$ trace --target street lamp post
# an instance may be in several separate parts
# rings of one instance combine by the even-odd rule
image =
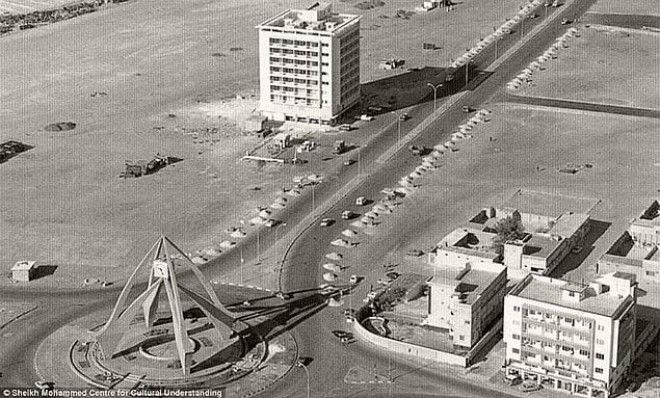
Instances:
[[[305,370],[307,379],[307,398],[310,398],[310,375],[307,367],[303,362],[299,360],[296,364],[297,367],[301,367]]]
[[[443,85],[443,83],[439,83],[439,84],[435,86],[431,83],[427,83],[427,86],[430,86],[433,90],[434,96],[434,100],[433,105],[434,111],[436,110],[437,94],[437,89],[442,87]]]
[[[465,66],[465,83],[466,87],[469,81],[469,69],[471,61],[468,61]]]

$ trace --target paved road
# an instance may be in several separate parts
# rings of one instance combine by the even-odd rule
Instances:
[[[419,386],[437,386],[436,381],[446,381],[446,385],[452,385],[460,396],[498,396],[493,393],[426,370],[398,364],[391,359],[357,348],[341,348],[335,340],[327,339],[329,328],[337,326],[336,312],[324,311],[299,325],[295,330],[301,349],[301,355],[311,357],[310,367],[317,392],[325,391],[340,396],[348,396],[357,391],[359,396],[400,395],[396,382],[385,391],[368,389],[363,391],[347,386],[341,381],[345,373],[338,364],[344,359],[352,364],[362,364],[369,369],[375,363],[379,369],[390,369],[399,375],[410,371]],[[22,331],[7,337],[0,348],[0,372],[4,373],[2,385],[31,385],[35,380],[31,364],[31,358],[39,342],[57,326],[99,309],[110,308],[118,293],[119,287],[105,290],[80,292],[76,291],[0,291],[0,299],[35,299],[41,308],[34,315],[17,322],[8,329]],[[432,101],[427,101],[409,111],[412,120],[400,123],[400,131],[396,123],[384,132],[367,147],[361,149],[361,164],[330,170],[330,176],[315,191],[315,202],[321,203],[358,174],[358,169],[374,171],[347,199],[339,203],[326,213],[335,217],[358,196],[376,197],[382,187],[394,185],[399,176],[410,171],[418,161],[405,151],[398,153],[386,165],[376,165],[375,159],[392,145],[432,110]],[[455,104],[412,143],[431,146],[441,141],[450,129],[461,123],[465,116],[460,110],[463,105],[477,105],[489,99],[508,80],[552,43],[566,28],[553,22],[488,77],[480,79],[480,85],[469,85],[471,93]],[[211,277],[217,269],[235,269],[240,266],[241,247],[246,262],[255,257],[258,251],[262,252],[299,223],[312,208],[309,192],[292,206],[284,210],[280,217],[286,221],[286,226],[260,231],[242,241],[236,249],[224,254],[204,267],[204,272]],[[292,250],[293,266],[287,269],[285,290],[303,290],[317,286],[317,265],[329,239],[337,235],[339,225],[321,232],[316,224],[307,230]],[[526,25],[489,48],[474,60],[474,70],[483,69],[517,41],[522,34],[530,30],[543,19],[543,10],[540,18],[524,21]],[[295,384],[289,379],[268,396],[285,395],[304,396],[305,382],[299,372]],[[594,0],[581,0],[568,7],[550,9],[548,13],[561,12],[563,16],[572,19],[581,14],[592,4]],[[439,96],[451,93],[462,80],[456,78]],[[439,394],[453,393],[448,387]],[[440,74],[437,79],[442,82],[446,75]],[[464,70],[459,70],[455,75],[460,77]],[[382,116],[395,119],[396,115]]]
[[[344,385],[338,386],[337,380],[341,380],[351,366],[359,364],[368,369],[375,364],[380,369],[393,369],[394,374],[406,374],[410,368],[399,360],[386,356],[366,355],[357,349],[343,350],[329,332],[341,326],[342,318],[338,311],[329,309],[299,325],[295,331],[301,356],[314,358],[309,367],[313,381],[312,396],[349,396],[356,388]],[[466,117],[461,109],[463,105],[476,105],[487,101],[499,92],[504,84],[553,43],[567,28],[556,20],[534,36],[511,57],[500,65],[491,75],[484,78],[469,94],[449,108],[440,118],[414,140],[410,144],[430,146],[445,141],[448,130],[460,124]],[[291,250],[288,261],[290,265],[286,270],[286,287],[293,290],[314,286],[319,284],[317,266],[323,262],[323,254],[335,250],[327,244],[339,235],[346,225],[338,223],[328,228],[324,228],[314,225],[301,236]],[[395,186],[398,179],[412,170],[419,160],[406,151],[400,151],[386,164],[369,175],[365,182],[327,212],[327,215],[337,215],[344,209],[355,209],[353,202],[357,196],[378,197],[382,188]],[[487,387],[475,387],[449,375],[436,372],[427,372],[422,366],[400,382],[404,385],[425,387],[425,391],[411,390],[416,394],[463,396],[498,396],[497,392],[489,391]],[[586,11],[594,1],[576,1],[561,11],[563,17],[574,19]],[[280,390],[271,390],[271,396],[303,396],[305,385],[300,382],[296,385],[282,386]],[[373,387],[360,392],[355,396],[400,396],[405,390],[398,389],[390,390]],[[369,170],[377,166],[373,162],[364,166]],[[382,247],[386,252],[390,247]]]
[[[602,104],[586,102],[546,98],[512,95],[507,95],[502,98],[508,102],[534,105],[544,107],[569,109],[622,115],[653,118],[660,118],[660,111],[654,109],[630,107]]]

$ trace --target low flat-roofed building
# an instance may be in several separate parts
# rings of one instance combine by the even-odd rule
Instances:
[[[589,215],[569,212],[561,214],[557,217],[521,213],[513,209],[500,209],[491,208],[483,210],[463,228],[458,228],[443,238],[429,254],[429,263],[440,266],[447,265],[457,266],[472,263],[494,263],[503,264],[510,270],[508,275],[518,279],[529,273],[549,274],[584,237],[589,229]],[[508,217],[515,217],[520,219],[526,232],[522,239],[504,242],[501,255],[495,243],[497,236],[495,229],[497,222]]]
[[[635,274],[639,283],[660,283],[660,207],[656,199],[639,217],[635,219],[621,236],[598,261],[598,272],[604,274],[618,271]]]
[[[612,273],[601,277],[587,285],[531,274],[526,277],[505,297],[503,337],[506,347],[506,373],[533,380],[545,387],[587,397],[607,397],[619,386],[634,359],[636,318],[635,275],[621,273]]]
[[[12,279],[16,281],[24,282],[28,282],[33,279],[36,272],[37,265],[35,261],[18,261],[11,269],[12,275]]]
[[[449,330],[449,334],[455,346],[470,348],[479,341],[487,330],[501,315],[507,280],[506,268],[498,264],[468,264],[460,267],[450,266],[434,269],[433,277],[426,283],[429,287],[428,316],[423,323],[430,326]]]

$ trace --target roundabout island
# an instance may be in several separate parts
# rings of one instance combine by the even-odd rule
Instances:
[[[58,388],[120,390],[209,389],[225,391],[232,396],[249,396],[259,393],[286,374],[295,365],[297,358],[297,346],[292,336],[286,330],[266,340],[261,326],[269,320],[257,313],[234,313],[225,308],[199,269],[167,238],[161,237],[135,269],[121,293],[109,317],[101,312],[79,319],[56,330],[43,341],[35,353],[34,364],[36,371],[43,380],[53,381]],[[174,272],[175,266],[193,271],[203,293],[178,283]],[[138,274],[145,264],[151,265],[145,290],[137,295],[132,291]]]

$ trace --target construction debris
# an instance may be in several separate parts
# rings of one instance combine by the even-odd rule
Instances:
[[[136,162],[126,161],[126,168],[124,172],[120,174],[119,178],[135,178],[155,173],[164,167],[170,164],[176,163],[182,160],[182,159],[174,157],[167,157],[157,154],[151,161],[140,160]]]
[[[58,122],[56,123],[51,123],[44,127],[44,130],[47,131],[52,132],[65,131],[74,130],[77,125],[76,123],[72,122]]]
[[[8,141],[0,144],[0,163],[4,163],[11,158],[21,153],[29,150],[34,147],[17,141]]]

